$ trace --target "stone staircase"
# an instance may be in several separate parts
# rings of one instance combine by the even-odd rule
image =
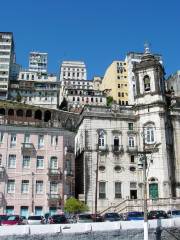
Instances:
[[[123,213],[133,211],[143,211],[144,200],[142,199],[126,199],[117,204],[113,204],[109,207],[100,212],[103,214],[107,212],[114,212]],[[160,198],[156,199],[147,199],[148,208],[149,212],[151,210],[163,210],[167,211],[173,209],[180,209],[180,198]]]

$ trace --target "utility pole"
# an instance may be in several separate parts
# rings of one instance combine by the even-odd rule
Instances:
[[[147,213],[148,215],[147,202],[147,176],[146,172],[147,166],[147,160],[146,153],[144,153],[143,160],[143,175],[144,191],[144,240],[148,240],[148,218]]]
[[[32,172],[32,207],[31,205],[32,210],[32,214],[34,214],[34,172]]]
[[[95,218],[96,220],[97,210],[97,205],[98,191],[98,174],[99,160],[99,145],[97,148],[97,155],[96,170],[96,175],[95,190]]]

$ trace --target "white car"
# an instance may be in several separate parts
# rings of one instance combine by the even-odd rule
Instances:
[[[29,216],[27,221],[28,223],[28,224],[32,225],[45,224],[45,218],[42,216]]]

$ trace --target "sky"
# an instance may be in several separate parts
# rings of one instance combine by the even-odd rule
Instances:
[[[149,42],[151,47],[151,52],[161,54],[163,58],[166,73],[166,77],[180,69],[180,6],[180,0],[11,0],[7,1],[1,1],[0,5],[1,9],[0,18],[0,32],[13,32],[15,42],[17,63],[21,64],[24,68],[28,68],[28,59],[30,51],[48,52],[48,72],[58,74],[60,64],[65,60],[76,60],[84,61],[87,67],[88,79],[92,79],[95,76],[103,76],[108,66],[115,60],[124,60],[127,53],[132,51],[137,52],[144,52],[144,42]]]

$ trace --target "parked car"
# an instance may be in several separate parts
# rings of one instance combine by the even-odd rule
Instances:
[[[165,211],[161,210],[152,210],[154,211],[150,211],[148,214],[148,219],[163,219],[168,218],[167,213]]]
[[[77,217],[77,223],[86,223],[93,222],[93,218],[92,218],[91,214],[87,214],[86,213],[82,214],[78,214]]]
[[[64,216],[66,215],[61,214],[63,215],[55,214],[57,215],[53,215],[50,217],[49,218],[48,222],[51,224],[64,224],[68,223],[68,221],[66,217]]]
[[[8,215],[3,219],[5,220],[1,220],[1,225],[22,225],[23,223],[23,222],[22,218],[18,215]]]
[[[173,218],[175,218],[180,217],[180,210],[169,210],[167,213],[168,217]]]
[[[21,216],[22,222],[22,224],[25,224],[23,225],[28,224],[28,221],[26,217],[25,216]]]
[[[107,222],[107,221],[110,222],[114,221],[118,221],[122,220],[121,216],[117,213],[115,212],[111,212],[109,213],[105,213],[103,217],[103,220]]]
[[[133,211],[134,212],[129,212],[125,214],[124,219],[125,220],[129,221],[134,220],[143,220],[144,218],[144,213],[143,212]]]
[[[91,214],[91,216],[94,222],[103,222],[104,221],[103,217],[99,214]]]
[[[46,221],[44,217],[42,216],[29,216],[28,219],[27,223],[31,225],[44,224],[45,224]]]
[[[8,215],[0,215],[0,224],[1,226],[1,221],[5,220],[7,216]]]

